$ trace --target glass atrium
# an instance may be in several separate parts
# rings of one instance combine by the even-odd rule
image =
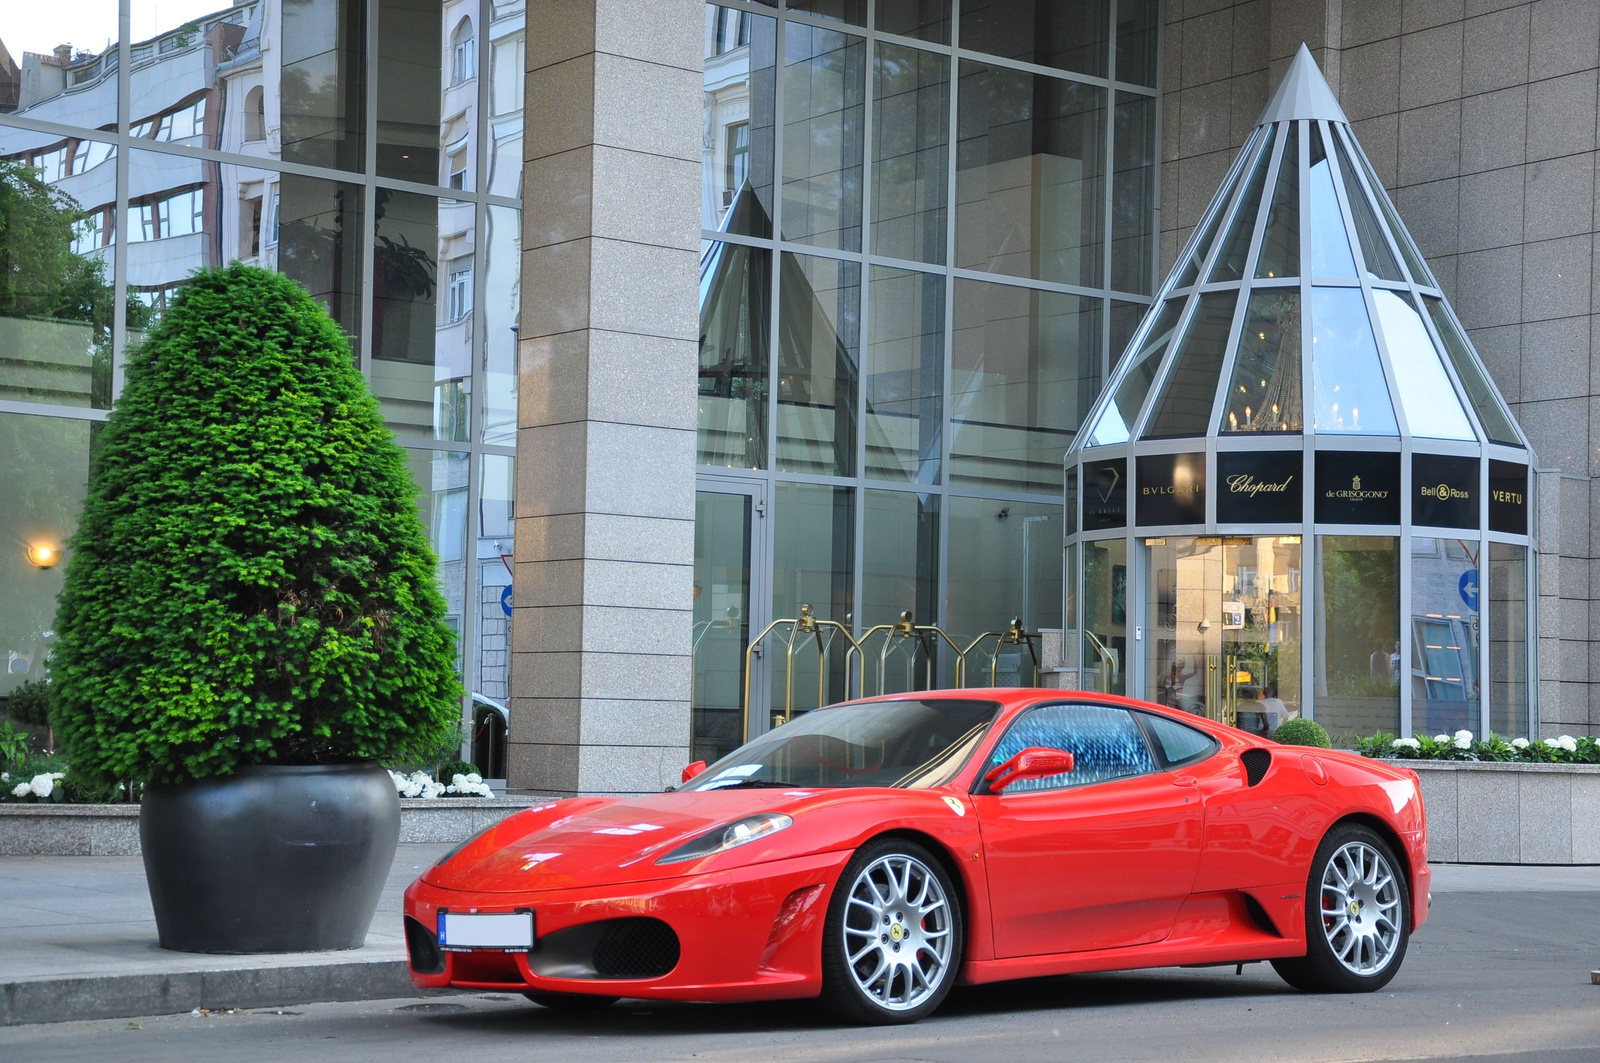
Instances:
[[[1316,718],[1342,744],[1373,733],[1492,731],[1512,738],[1537,733],[1531,676],[1532,509],[1527,444],[1389,199],[1307,49],[1302,48],[1137,330],[1067,457],[1067,628],[1079,631],[1081,686],[1148,699],[1266,733],[1288,717]]]

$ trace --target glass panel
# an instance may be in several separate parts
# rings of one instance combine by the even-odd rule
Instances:
[[[1417,311],[1407,296],[1384,289],[1373,289],[1374,303],[1410,432],[1415,436],[1470,440],[1476,438],[1438,354]]]
[[[1147,397],[1186,301],[1181,297],[1166,300],[1149,331],[1145,333],[1140,347],[1113,397],[1113,401],[1106,406],[1093,430],[1091,445],[1107,445],[1127,442],[1140,410]]]
[[[1282,722],[1301,715],[1301,597],[1303,566],[1300,536],[1255,538],[1173,537],[1148,541],[1149,577],[1146,588],[1146,618],[1151,634],[1145,645],[1147,687],[1153,699],[1166,706],[1237,726],[1257,735],[1270,735]]]
[[[439,145],[475,139],[476,129],[466,129],[466,114],[476,120],[476,79],[474,14],[458,8],[442,8],[437,0],[376,0],[378,19],[377,174],[427,184],[445,184],[448,176],[442,171]],[[441,103],[446,100],[459,115],[446,130],[441,128]],[[447,40],[451,53],[447,61],[443,55]]]
[[[779,471],[844,476],[855,475],[855,398],[859,372],[861,266],[855,262],[784,253],[780,295],[780,341],[777,400],[778,434],[776,464]]]
[[[523,160],[523,97],[526,66],[524,4],[496,0],[491,4],[488,35],[480,46],[488,51],[490,81],[488,96],[489,118],[488,174],[483,186],[490,193],[511,197],[520,197]]]
[[[1235,289],[1201,294],[1198,307],[1188,326],[1142,437],[1147,439],[1206,435],[1238,295]]]
[[[1358,142],[1350,136],[1348,153],[1361,165],[1368,185],[1371,189],[1390,232],[1398,245],[1415,282],[1419,284],[1438,286],[1395,211]]]
[[[1418,536],[1412,538],[1411,655],[1409,678],[1411,690],[1413,730],[1433,735],[1466,729],[1476,733],[1480,730],[1479,627],[1478,602],[1479,576],[1474,556],[1482,547],[1476,542]]]
[[[945,627],[963,647],[986,632],[1007,630],[1013,618],[1020,618],[1027,631],[1061,627],[1062,551],[1062,506],[959,497],[950,499],[949,536],[951,558],[961,561],[950,565]],[[1005,645],[995,654],[997,639],[989,639],[969,656],[967,681],[970,685],[1034,686],[1033,659],[1026,646]]]
[[[948,44],[950,37],[951,0],[878,0],[876,11],[877,27],[878,31],[913,37],[938,44]]]
[[[942,275],[874,267],[871,271],[871,313],[864,388],[867,477],[930,484],[939,482],[942,448],[945,280]]]
[[[1300,273],[1299,165],[1298,122],[1291,123],[1275,185],[1255,274],[1257,278],[1293,277]]]
[[[1071,284],[1098,286],[1102,279],[1105,89],[1010,69],[963,62],[958,113],[956,256],[957,266]]]
[[[957,280],[955,287],[951,432],[951,481],[1004,490],[1058,494],[1062,485],[1062,457],[1101,388],[1101,301],[999,284]]]
[[[704,81],[705,131],[702,177],[702,228],[765,238],[772,236],[776,39],[776,20],[730,7],[710,5],[706,9],[706,51]],[[731,209],[738,200],[739,210]]]
[[[83,0],[69,4],[7,3],[0,12],[0,56],[0,113],[14,113],[26,118],[114,131],[117,125],[119,13],[117,0]],[[41,143],[54,139],[54,135],[0,129],[0,158],[12,157],[19,141]],[[135,14],[132,27],[135,40],[161,32],[148,11]],[[206,3],[196,14],[213,12],[218,5]],[[93,52],[83,45],[104,45]],[[136,13],[143,0],[135,0]]]
[[[1475,353],[1457,327],[1441,299],[1431,296],[1423,296],[1423,303],[1444,345],[1445,350],[1488,438],[1493,441],[1519,447],[1521,442],[1506,410],[1494,393]]]
[[[1244,172],[1243,164],[1248,160],[1255,160],[1259,166],[1259,155],[1270,138],[1270,131],[1257,130],[1241,152],[1240,159],[1223,186],[1227,190],[1225,198],[1219,189],[1218,201],[1214,200],[1212,212],[1205,220],[1192,254],[1184,266],[1174,286],[1181,289],[1190,286],[1196,281],[1227,212],[1227,203],[1233,192],[1237,175]]]
[[[199,159],[135,150],[129,158],[129,208],[122,234],[127,243],[127,283],[134,296],[149,309],[152,322],[193,270],[220,265],[218,250],[231,251],[238,241],[225,238],[222,250],[208,233],[218,232],[223,199],[215,165]],[[109,270],[109,254],[103,259]]]
[[[1006,793],[1024,793],[1085,786],[1154,772],[1158,765],[1131,713],[1124,709],[1093,705],[1047,705],[1029,709],[1010,727],[992,751],[985,766],[986,772],[1029,747],[1056,749],[1073,754],[1074,764],[1070,773],[1023,779],[1006,786]]]
[[[280,140],[283,160],[361,172],[365,166],[365,44],[367,29],[364,0],[281,0],[281,31]],[[427,84],[438,85],[437,77],[431,77]],[[270,128],[272,115],[269,108],[267,119]]]
[[[917,624],[939,624],[938,576],[940,549],[939,495],[869,490],[864,492],[865,517],[862,556],[862,628],[898,622],[902,612],[909,612]],[[925,659],[917,640],[896,638],[886,660],[880,660],[881,634],[869,642],[871,651],[865,655],[865,690],[874,693],[892,693],[929,688]],[[936,672],[933,685],[940,685]]]
[[[1489,689],[1491,730],[1508,737],[1530,737],[1529,694],[1529,657],[1527,546],[1490,542],[1489,590]]]
[[[1237,350],[1235,368],[1219,432],[1300,432],[1302,428],[1301,377],[1301,314],[1299,290],[1271,288],[1252,292]]]
[[[855,516],[853,488],[779,481],[774,485],[773,530],[773,619],[799,618],[802,605],[810,605],[814,616],[849,626],[853,619]],[[845,698],[844,644],[826,631],[823,638],[829,648],[826,690],[817,697],[815,637],[802,635],[803,647],[796,652],[792,708],[797,713]],[[786,703],[784,648],[779,642],[767,656],[777,664],[768,669],[770,706],[774,714],[783,710]]]
[[[1128,602],[1127,540],[1120,538],[1083,543],[1083,640],[1080,675],[1082,689],[1125,695],[1129,621]]]
[[[862,38],[790,21],[786,28],[783,82],[785,96],[783,238],[843,250],[861,250],[862,187],[866,46]]]
[[[0,412],[0,500],[0,582],[0,649],[6,654],[6,669],[0,673],[0,696],[9,695],[19,684],[46,678],[49,648],[54,636],[56,598],[61,590],[64,568],[60,562],[69,539],[73,535],[85,495],[93,442],[99,423]]]
[[[1398,435],[1398,431],[1361,290],[1349,288],[1313,288],[1311,311],[1314,389],[1314,428],[1319,433],[1344,433],[1378,435]]]
[[[468,397],[472,367],[471,337],[475,286],[473,274],[473,205],[379,188],[373,266],[373,328],[371,384],[383,407],[386,421],[397,434],[456,440],[468,439]]]
[[[1117,7],[1116,77],[1118,81],[1154,87],[1158,70],[1157,55],[1160,12],[1159,0],[1119,0]]]
[[[1400,572],[1399,541],[1396,537],[1318,536],[1317,541],[1319,590],[1315,637],[1315,718],[1327,729],[1336,746],[1349,748],[1355,739],[1379,732],[1396,733],[1400,730],[1399,652],[1400,648]]]
[[[457,633],[456,666],[459,672],[463,666],[461,638],[466,582],[466,523],[468,500],[468,454],[462,452],[406,449],[418,493],[418,513],[429,532],[430,545],[438,559],[438,585],[446,604],[445,623]]]
[[[1258,218],[1260,203],[1271,158],[1271,150],[1276,126],[1268,130],[1267,138],[1252,170],[1239,204],[1232,218],[1226,239],[1208,276],[1208,282],[1235,281],[1243,277],[1252,239]]]
[[[803,12],[816,16],[840,21],[859,26],[865,26],[867,9],[867,0],[788,0],[787,10]]]
[[[509,455],[480,455],[480,498],[478,506],[478,537],[475,553],[478,603],[475,647],[476,664],[473,691],[505,707],[509,698],[511,605],[514,501],[515,493],[515,459]],[[474,725],[474,748],[486,740],[487,734],[479,734],[486,722],[479,720]],[[499,772],[486,773],[504,778],[504,767]]]
[[[1144,315],[1150,308],[1148,304],[1126,302],[1113,299],[1110,303],[1110,334],[1109,365],[1110,371],[1114,373],[1127,349],[1133,335]]]
[[[874,66],[875,111],[873,157],[873,251],[880,256],[941,263],[945,260],[948,176],[949,58],[945,55],[880,43]]]
[[[701,491],[696,494],[694,581],[692,650],[693,666],[691,759],[714,762],[743,743],[745,734],[743,712],[745,659],[750,637],[751,495]]]
[[[960,42],[962,49],[983,52],[1010,59],[1102,77],[1106,75],[1109,27],[1108,0],[1082,0],[1072,3],[1061,3],[1056,0],[962,0],[960,7]]]
[[[1339,207],[1330,166],[1318,128],[1313,122],[1310,152],[1309,187],[1311,274],[1316,279],[1328,277],[1350,278],[1357,275],[1342,214]]]
[[[1404,276],[1390,249],[1372,206],[1355,174],[1348,155],[1336,136],[1334,146],[1344,188],[1368,275],[1389,280],[1404,281]]]
[[[1114,116],[1112,246],[1111,287],[1120,291],[1146,293],[1151,292],[1153,279],[1155,188],[1155,98],[1118,93]]]
[[[112,257],[116,240],[114,166],[104,164],[80,177],[60,176],[24,151],[0,162],[0,324],[0,399],[102,409],[111,406],[112,328],[116,297],[112,282]],[[130,299],[128,327],[139,328],[148,314],[144,305]],[[0,142],[16,146],[10,130],[0,126]],[[88,199],[82,200],[67,190],[71,186]]]
[[[481,442],[513,446],[516,442],[519,360],[518,326],[520,303],[521,256],[521,212],[514,208],[489,206],[483,240],[486,250],[486,268],[481,300],[484,323],[484,389]]]
[[[711,241],[702,260],[700,279],[700,345],[698,417],[698,459],[701,464],[760,469],[766,462],[766,397],[768,386],[769,315],[772,251]]]

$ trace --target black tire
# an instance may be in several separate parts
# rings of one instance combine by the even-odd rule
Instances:
[[[545,1008],[569,1013],[598,1011],[609,1007],[621,998],[610,996],[544,991],[526,991],[522,995],[531,1001]]]
[[[1410,936],[1411,902],[1405,868],[1387,841],[1370,828],[1352,823],[1336,825],[1321,842],[1312,862],[1305,893],[1307,953],[1304,957],[1271,961],[1276,971],[1290,985],[1305,992],[1356,993],[1377,991],[1389,983],[1403,962]],[[1360,883],[1353,879],[1347,892],[1338,883],[1341,876],[1355,871],[1355,860],[1361,860]],[[1329,885],[1329,865],[1337,859],[1340,865]],[[1387,877],[1394,888],[1371,888],[1373,879],[1381,887]],[[1338,911],[1323,914],[1331,905]]]
[[[964,952],[964,916],[960,895],[941,861],[924,847],[906,839],[888,838],[866,843],[849,861],[835,886],[824,925],[821,1006],[836,1019],[868,1026],[915,1023],[939,1007],[956,981]],[[851,905],[851,895],[866,874],[892,896],[884,904],[881,943],[873,943],[870,936],[879,929],[879,914],[869,912],[864,904]],[[860,985],[868,970],[880,972],[887,966],[882,993],[869,992]],[[887,877],[895,867],[908,868],[908,886],[902,890]],[[850,963],[846,939],[860,941],[855,966]],[[915,902],[920,895],[925,907],[923,913],[916,913]],[[937,887],[937,898],[925,881],[929,878]],[[939,957],[948,940],[948,956]],[[897,986],[904,987],[899,999],[895,999]],[[917,988],[917,974],[921,975],[922,988]]]

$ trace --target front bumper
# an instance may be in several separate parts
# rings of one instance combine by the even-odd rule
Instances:
[[[559,992],[664,999],[723,1001],[811,997],[821,992],[820,936],[832,887],[852,853],[846,850],[629,885],[507,893],[446,889],[418,879],[406,890],[404,910],[410,934],[436,935],[438,910],[491,912],[533,909],[537,938],[531,952],[442,952],[442,971],[418,970],[416,947],[410,949],[411,977],[417,987]],[[657,978],[557,977],[538,973],[539,941],[567,928],[608,920],[641,917],[663,921],[677,935],[680,951],[676,966]]]

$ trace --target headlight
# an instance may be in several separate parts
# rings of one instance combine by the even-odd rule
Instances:
[[[792,825],[793,821],[790,816],[776,813],[764,813],[745,817],[699,835],[656,860],[657,865],[682,862],[711,856],[776,833]]]

